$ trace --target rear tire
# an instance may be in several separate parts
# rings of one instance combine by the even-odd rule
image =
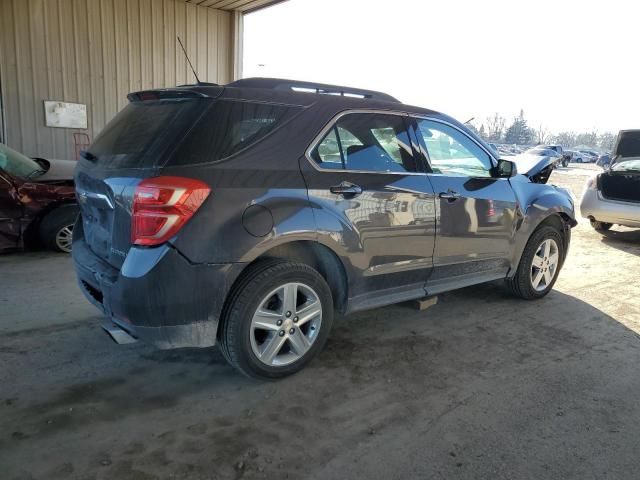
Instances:
[[[602,232],[610,230],[613,225],[613,224],[594,220],[590,220],[590,223],[593,228],[597,231]]]
[[[305,264],[276,261],[259,263],[249,269],[231,293],[223,314],[220,335],[220,347],[224,357],[235,368],[247,376],[272,379],[288,376],[300,370],[321,351],[329,335],[333,320],[333,302],[331,290],[324,279],[317,271]]]
[[[70,253],[73,227],[79,213],[79,207],[76,205],[62,205],[49,212],[42,220],[39,227],[39,233],[41,241],[46,248],[55,251],[66,253]]]
[[[505,280],[507,287],[514,295],[527,300],[539,299],[547,295],[555,283],[564,260],[564,242],[561,234],[556,228],[549,226],[544,226],[537,229],[531,236],[524,250],[515,275]],[[548,253],[544,252],[544,246],[550,247]]]

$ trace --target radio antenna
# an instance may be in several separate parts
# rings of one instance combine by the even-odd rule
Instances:
[[[179,43],[182,49],[188,63],[193,73],[196,80],[196,85],[201,85],[201,83],[195,70],[189,58],[186,50],[179,36],[176,36]]]

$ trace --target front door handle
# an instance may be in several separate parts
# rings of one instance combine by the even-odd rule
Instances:
[[[330,192],[336,194],[351,196],[357,195],[362,193],[363,189],[359,186],[346,181],[342,181],[339,185],[335,185],[330,187]]]
[[[453,201],[461,197],[461,194],[449,188],[447,192],[440,192],[439,194],[439,198],[444,199],[446,199],[450,201]]]

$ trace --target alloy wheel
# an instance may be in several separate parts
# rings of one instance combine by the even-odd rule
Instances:
[[[307,353],[317,338],[322,320],[322,306],[319,296],[311,287],[302,283],[286,283],[272,291],[262,299],[251,320],[250,337],[252,351],[261,362],[269,366],[283,366],[295,362]]]
[[[530,278],[532,287],[537,291],[544,291],[552,282],[557,272],[559,263],[559,254],[558,246],[555,240],[551,239],[545,239],[540,245],[536,251],[532,261]]]
[[[72,242],[73,224],[62,227],[57,233],[55,239],[55,244],[62,252],[69,253],[71,252]]]

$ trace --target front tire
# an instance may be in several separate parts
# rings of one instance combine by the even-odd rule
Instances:
[[[593,228],[597,231],[602,232],[610,230],[613,225],[613,224],[594,220],[590,220],[590,223],[592,227]]]
[[[317,271],[305,264],[276,261],[264,263],[251,267],[231,294],[222,319],[220,338],[220,347],[224,356],[231,365],[247,376],[274,379],[290,375],[300,370],[321,351],[329,335],[333,320],[333,301],[331,291],[325,280]]]
[[[547,295],[555,283],[564,260],[564,243],[561,233],[555,228],[548,226],[543,226],[535,231],[531,236],[524,250],[515,275],[511,278],[506,278],[506,285],[514,295],[527,300],[539,299]]]
[[[79,213],[79,209],[77,205],[62,205],[49,212],[42,220],[39,227],[39,233],[41,241],[46,248],[55,251],[66,253],[71,253],[73,227]]]

